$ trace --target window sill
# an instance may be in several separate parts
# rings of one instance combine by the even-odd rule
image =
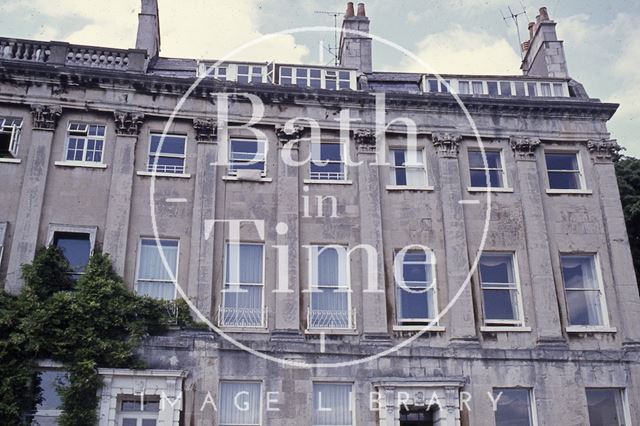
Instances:
[[[503,193],[513,193],[514,189],[513,188],[493,187],[467,187],[467,191],[471,193],[474,192],[482,192]]]
[[[443,326],[435,325],[431,326],[407,325],[394,325],[392,329],[395,331],[421,331],[425,330],[427,332],[445,332],[446,328]]]
[[[15,158],[0,158],[0,163],[21,164],[21,159]]]
[[[247,182],[264,183],[268,183],[273,181],[273,179],[268,177],[262,177],[258,179],[240,178],[236,176],[227,176],[229,175],[221,177],[223,181],[238,182]]]
[[[533,328],[525,326],[481,326],[480,329],[481,332],[531,332]]]
[[[328,335],[358,335],[358,331],[354,329],[305,329],[304,332],[307,335],[319,335],[323,334]]]
[[[396,185],[386,185],[385,189],[389,191],[433,191],[435,187],[431,186],[419,187],[415,187]]]
[[[576,190],[564,189],[546,189],[546,193],[550,195],[591,195],[593,191],[589,190],[581,189]]]
[[[106,169],[108,165],[101,163],[78,162],[68,161],[54,161],[54,165],[62,167],[74,167],[87,168],[102,169]]]
[[[266,334],[270,332],[267,327],[260,326],[250,327],[242,327],[224,326],[220,326],[220,330],[225,333],[255,333]]]
[[[304,179],[303,182],[305,184],[321,184],[342,185],[351,185],[353,182],[350,180],[326,180],[308,179]]]
[[[136,171],[138,172],[135,173],[139,176],[152,177],[165,177],[174,178],[189,179],[191,178],[191,174],[168,173],[156,172]]]
[[[598,327],[580,326],[569,326],[565,328],[567,333],[616,333],[617,329],[614,327],[596,326]]]

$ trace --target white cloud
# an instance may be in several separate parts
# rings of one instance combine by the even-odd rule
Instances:
[[[468,31],[457,25],[445,31],[429,35],[417,44],[416,55],[435,70],[440,73],[485,74],[519,74],[520,57],[505,39],[495,37],[485,32]],[[425,71],[423,66],[414,60],[407,59],[401,66],[406,71]]]
[[[161,55],[167,56],[217,59],[244,44],[263,36],[258,27],[258,11],[255,2],[248,0],[160,0]],[[100,7],[93,1],[79,2],[75,0],[33,0],[28,3],[14,3],[12,9],[24,8],[26,10],[51,17],[53,22],[76,17],[79,22],[87,22],[82,28],[65,36],[63,40],[73,43],[126,48],[134,47],[140,0],[117,0],[98,4],[105,6]],[[308,53],[308,48],[297,44],[293,35],[276,35],[236,55],[234,59],[269,60],[277,59],[282,62],[300,62],[302,57]],[[48,31],[41,35],[34,33],[34,37],[43,38],[42,35],[56,35],[62,31]]]

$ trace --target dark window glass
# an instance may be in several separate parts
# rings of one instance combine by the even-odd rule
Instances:
[[[437,80],[433,80],[429,79],[428,82],[429,92],[438,92],[438,82]]]
[[[492,96],[497,96],[498,94],[498,87],[497,82],[491,81],[489,81],[487,82],[488,94]]]
[[[576,153],[546,153],[545,158],[547,167],[549,182],[549,187],[552,189],[580,189],[581,185],[580,172],[577,155]]]
[[[71,267],[72,273],[73,276],[78,277],[84,270],[89,260],[91,249],[90,238],[89,234],[82,233],[60,232],[56,232],[54,235],[54,245],[62,250]]]
[[[511,86],[510,82],[500,82],[500,87],[501,95],[504,96],[510,96],[512,95]]]
[[[65,372],[59,371],[50,371],[43,371],[39,373],[40,383],[40,387],[42,390],[42,401],[38,404],[37,409],[38,411],[43,410],[59,410],[61,407],[61,398],[57,391],[57,387],[66,385],[68,383]]]
[[[535,83],[527,83],[528,91],[528,95],[532,97],[533,97],[537,96],[537,92],[536,85]]]
[[[525,96],[525,86],[523,82],[516,82],[515,84],[516,96]]]
[[[500,389],[494,389],[494,399],[498,399],[497,404],[497,409],[495,413],[496,426],[532,426],[532,420],[530,394],[529,389],[505,388]],[[500,395],[499,400],[497,395]]]
[[[184,154],[185,150],[186,138],[178,136],[172,136],[168,135],[163,138],[159,135],[151,135],[151,144],[150,153],[154,154],[158,152],[165,154]]]
[[[593,389],[586,390],[590,426],[621,426],[626,425],[624,415],[622,397],[622,393],[620,389]]]

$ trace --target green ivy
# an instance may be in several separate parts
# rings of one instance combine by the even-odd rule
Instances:
[[[69,277],[69,265],[62,253],[55,246],[38,250],[32,263],[23,267],[22,273],[24,284],[21,294],[14,296],[0,291],[0,385],[0,425],[18,425],[29,424],[24,413],[33,413],[41,398],[38,376],[38,360],[52,360],[62,363],[67,375],[67,384],[59,386],[58,391],[62,400],[62,414],[58,421],[61,426],[85,426],[97,423],[98,391],[102,384],[97,367],[122,368],[145,368],[135,353],[144,336],[165,332],[170,326],[195,327],[185,301],[165,302],[139,296],[128,290],[123,281],[113,270],[108,255],[93,254],[84,273],[76,282]]]

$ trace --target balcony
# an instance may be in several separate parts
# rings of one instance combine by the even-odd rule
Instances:
[[[218,309],[218,324],[220,327],[231,328],[266,328],[267,324],[267,318],[268,310],[266,307],[262,308],[248,308],[226,307],[221,305]]]
[[[356,311],[352,309],[350,310],[329,310],[309,309],[307,315],[307,325],[308,331],[315,331],[346,330],[356,330]]]

